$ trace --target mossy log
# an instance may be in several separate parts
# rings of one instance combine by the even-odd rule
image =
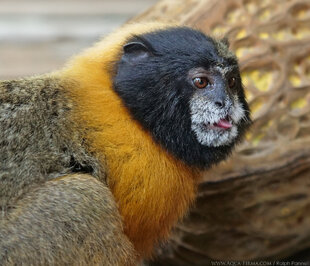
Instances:
[[[213,0],[161,0],[147,12],[134,19],[140,21],[158,20],[163,21],[176,21],[182,24],[193,26],[217,38],[227,36],[233,49],[239,58],[243,81],[252,112],[254,123],[244,142],[239,145],[231,158],[208,171],[200,185],[196,204],[182,224],[177,226],[169,244],[160,250],[159,261],[156,265],[207,265],[210,260],[267,260],[283,259],[299,251],[310,247],[310,4],[309,0],[227,0],[223,1]]]

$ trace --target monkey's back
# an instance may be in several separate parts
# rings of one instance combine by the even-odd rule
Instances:
[[[81,136],[81,126],[72,119],[72,112],[74,108],[69,97],[66,93],[66,86],[74,85],[61,79],[45,76],[30,79],[0,82],[0,207],[1,211],[0,220],[0,257],[1,265],[105,265],[134,265],[135,253],[132,244],[124,233],[122,222],[114,197],[105,182],[100,182],[104,176],[104,172],[94,156],[87,152]]]
[[[62,83],[58,78],[41,76],[35,78],[0,82],[0,204],[3,208],[13,199],[21,195],[30,187],[36,184],[73,172],[80,170],[83,172],[83,167],[89,171],[93,171],[96,166],[96,162],[82,147],[76,127],[70,119],[70,113],[72,106],[62,87]]]

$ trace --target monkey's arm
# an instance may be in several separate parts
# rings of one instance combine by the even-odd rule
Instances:
[[[84,174],[67,175],[62,178],[47,182],[33,189],[28,193],[8,212],[7,216],[0,219],[0,257],[1,265],[92,265],[133,265],[134,253],[132,245],[123,233],[120,216],[110,190],[103,184],[91,176]]]

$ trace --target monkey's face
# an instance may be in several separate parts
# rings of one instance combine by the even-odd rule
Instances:
[[[234,69],[234,66],[211,66],[208,70],[202,67],[189,70],[189,82],[191,82],[196,89],[190,101],[191,125],[191,129],[194,131],[198,141],[203,145],[217,147],[233,143],[237,137],[239,132],[238,127],[242,122],[242,119],[248,119],[246,116],[246,111],[239,100],[237,87],[240,82],[238,72],[238,68]]]
[[[117,71],[114,82],[114,88],[131,114],[153,137],[161,146],[178,158],[190,165],[206,168],[223,159],[229,154],[235,143],[241,139],[250,123],[249,110],[243,91],[238,65],[236,58],[228,49],[227,45],[220,41],[216,41],[200,32],[187,28],[171,28],[134,37],[125,45],[121,59],[117,64]]]

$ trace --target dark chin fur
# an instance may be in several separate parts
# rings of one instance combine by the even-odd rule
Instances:
[[[202,65],[207,68],[215,60],[225,63],[236,64],[236,61],[226,62],[220,58],[213,40],[199,32],[185,28],[177,28],[155,33],[150,33],[142,36],[146,41],[152,45],[152,49],[158,53],[144,60],[135,64],[134,66],[121,59],[117,64],[117,72],[114,81],[114,88],[116,92],[121,98],[133,117],[146,129],[161,146],[176,157],[189,165],[205,169],[226,158],[230,153],[236,142],[241,139],[249,123],[242,122],[238,127],[239,135],[231,145],[216,147],[203,146],[198,142],[194,133],[191,129],[191,123],[189,106],[189,102],[193,94],[193,89],[186,79],[188,71],[194,67],[199,67]],[[238,92],[239,98],[248,114],[248,106],[245,100],[241,84]],[[173,48],[170,44],[174,44]]]

